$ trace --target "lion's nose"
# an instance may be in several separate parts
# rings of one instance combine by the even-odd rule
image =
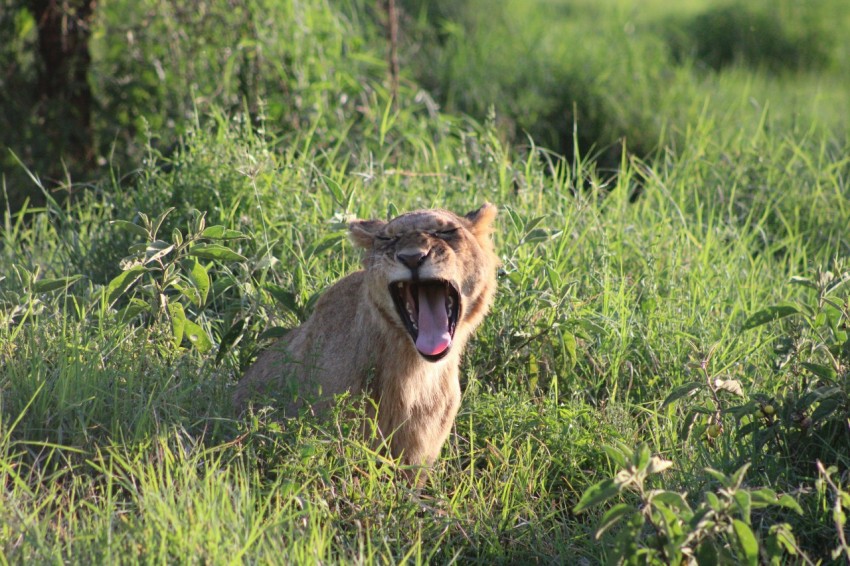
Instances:
[[[411,269],[416,269],[424,262],[427,257],[429,252],[426,250],[417,249],[419,250],[407,250],[399,252],[396,255],[397,259]]]

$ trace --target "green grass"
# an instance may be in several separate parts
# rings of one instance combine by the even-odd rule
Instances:
[[[258,73],[256,90],[240,104],[236,78],[223,99],[196,92],[173,77],[160,85],[188,99],[160,95],[145,112],[151,133],[94,184],[62,186],[73,198],[59,199],[34,168],[27,183],[45,193],[46,206],[5,212],[0,236],[0,548],[6,562],[96,562],[299,563],[330,562],[595,563],[611,558],[618,530],[593,538],[606,507],[572,512],[584,492],[619,469],[605,445],[643,443],[674,466],[649,483],[699,499],[719,486],[706,467],[730,474],[748,462],[747,485],[793,494],[805,512],[754,511],[753,530],[764,540],[772,524],[790,523],[802,554],[828,562],[837,543],[831,493],[818,483],[817,459],[845,474],[850,465],[847,288],[817,287],[822,271],[847,274],[850,226],[845,60],[814,69],[777,72],[738,61],[717,70],[705,69],[693,53],[676,60],[656,26],[703,13],[711,6],[695,1],[671,14],[657,1],[640,14],[627,2],[612,2],[610,13],[592,3],[547,3],[553,30],[519,59],[512,44],[500,44],[497,25],[464,47],[526,73],[503,84],[488,83],[487,61],[452,55],[451,39],[432,69],[452,77],[454,111],[479,112],[458,102],[462,94],[481,106],[480,120],[436,110],[414,81],[426,74],[412,62],[396,108],[384,84],[381,42],[369,6],[281,3],[268,5],[298,23],[290,27],[266,19],[243,48],[258,56],[218,67],[200,59],[184,63],[211,85],[215,73],[245,64]],[[503,265],[496,305],[467,351],[462,370],[463,406],[427,488],[414,493],[342,417],[277,421],[273,411],[236,419],[228,403],[233,385],[262,346],[266,328],[298,324],[316,293],[358,266],[359,255],[344,235],[343,220],[437,205],[464,213],[487,199],[501,207],[495,239]],[[209,225],[224,225],[251,237],[225,242],[246,261],[204,260],[212,281],[207,301],[194,301],[172,288],[164,295],[212,338],[208,352],[176,340],[167,309],[122,321],[117,309],[150,298],[162,273],[152,271],[111,305],[103,299],[131,246],[144,240],[110,220],[141,222],[140,212],[155,218],[170,207],[159,238],[190,237],[198,208]],[[560,85],[539,82],[557,60],[564,77],[596,77],[583,95],[604,110],[591,137],[602,147],[629,130],[645,136],[644,150],[614,160],[581,146],[568,162],[506,130],[500,119],[528,106],[529,120],[546,122],[532,98],[538,86],[550,96]],[[745,330],[753,314],[781,303],[801,313]],[[744,396],[709,389],[715,378],[740,381]],[[171,149],[168,112],[189,112]],[[544,23],[530,11],[521,32],[532,38]],[[170,57],[189,56],[176,28]],[[694,394],[666,404],[668,395],[691,383]],[[632,41],[622,44],[624,19],[634,22]],[[27,172],[18,165],[5,183],[21,183]],[[495,102],[462,82],[499,93]],[[757,412],[769,403],[777,412],[770,420]],[[117,35],[98,39],[106,53]],[[270,88],[287,76],[283,96]],[[568,29],[571,44],[554,41]],[[724,425],[715,439],[710,425]]]

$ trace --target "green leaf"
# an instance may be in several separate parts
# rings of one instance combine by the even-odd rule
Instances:
[[[332,197],[336,204],[342,206],[345,202],[345,195],[340,185],[333,179],[329,177],[325,176],[323,178],[328,189]]]
[[[227,228],[221,225],[215,225],[205,228],[201,234],[201,237],[209,239],[226,240],[243,239],[247,239],[248,237],[239,231]]]
[[[834,380],[837,374],[834,369],[828,366],[807,362],[802,362],[801,365],[813,374],[823,379],[831,381]]]
[[[36,293],[45,293],[67,288],[74,284],[77,281],[82,278],[82,275],[76,275],[72,276],[59,278],[45,279],[40,280],[34,283],[31,290]]]
[[[594,537],[598,540],[603,535],[605,531],[617,524],[627,514],[636,512],[636,510],[633,506],[626,503],[620,503],[615,505],[604,514],[602,518]]]
[[[704,495],[706,502],[710,508],[714,511],[719,512],[722,508],[720,501],[716,494],[710,491],[706,491]]]
[[[175,210],[175,207],[170,207],[163,212],[154,220],[153,225],[151,232],[152,237],[156,237],[157,234],[161,226],[165,219],[171,212]]]
[[[676,492],[663,490],[655,491],[650,493],[650,502],[659,501],[672,508],[683,510],[689,510],[690,507],[682,494]]]
[[[216,358],[216,363],[219,363],[230,348],[241,334],[245,325],[245,320],[237,320],[221,338]]]
[[[738,506],[742,517],[747,524],[750,524],[751,510],[751,497],[749,492],[745,490],[739,490],[734,492],[733,498]]]
[[[199,301],[195,304],[199,307],[203,306],[206,302],[210,286],[210,279],[206,268],[194,257],[188,257],[183,260],[183,267],[188,277],[198,292]]]
[[[228,248],[218,244],[197,244],[188,250],[188,255],[205,259],[224,261],[247,261],[247,258],[233,251]]]
[[[157,260],[169,254],[175,247],[174,245],[161,240],[156,240],[148,245],[145,250],[145,257],[144,264],[146,264]]]
[[[752,566],[757,566],[758,562],[758,543],[752,531],[748,525],[739,519],[733,519],[733,528],[737,538],[740,548],[743,553],[743,563]]]
[[[620,489],[618,485],[613,478],[608,478],[597,483],[590,487],[585,491],[577,505],[574,508],[574,513],[579,513],[589,508],[602,503],[619,493]]]
[[[783,507],[790,509],[794,511],[799,515],[803,515],[803,510],[795,498],[789,494],[784,494],[777,499],[777,504]]]
[[[674,388],[664,401],[661,407],[665,407],[674,402],[682,398],[690,396],[700,389],[704,385],[703,382],[697,381],[692,381]]]
[[[172,326],[173,342],[176,347],[181,345],[187,320],[185,314],[183,307],[180,303],[175,302],[171,302],[168,306]]]
[[[208,352],[214,345],[204,330],[197,324],[187,319],[184,321],[184,335],[189,341],[199,352],[204,353]]]
[[[755,508],[760,508],[776,504],[777,502],[777,496],[774,490],[767,488],[761,488],[750,492],[752,506]]]
[[[148,303],[134,297],[130,299],[129,304],[117,312],[116,320],[122,323],[127,323],[142,312],[150,312],[151,309]]]
[[[749,330],[776,320],[800,313],[800,309],[797,306],[789,304],[783,304],[769,307],[756,312],[747,319],[742,326],[742,330]]]
[[[642,443],[637,447],[633,462],[637,471],[646,471],[648,468],[651,461],[652,454],[647,444]]]
[[[120,228],[132,234],[145,238],[149,237],[147,230],[143,227],[131,222],[123,220],[112,220],[110,224]]]
[[[777,549],[781,546],[784,551],[794,556],[797,556],[797,545],[796,540],[793,534],[791,526],[787,523],[780,523],[770,527],[770,536],[773,540],[774,545]]]
[[[629,465],[629,461],[633,454],[630,448],[624,445],[621,445],[617,447],[613,447],[608,445],[603,445],[602,448],[606,453],[615,463],[620,468],[627,468]]]
[[[141,265],[137,265],[123,272],[113,279],[107,286],[106,291],[107,301],[110,306],[134,284],[148,269]]]
[[[560,334],[563,347],[568,355],[568,369],[573,369],[577,363],[577,355],[576,350],[577,346],[576,337],[571,333],[563,331]]]

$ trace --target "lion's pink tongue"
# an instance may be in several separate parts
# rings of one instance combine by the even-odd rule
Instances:
[[[416,346],[420,353],[427,355],[438,355],[445,351],[451,343],[451,337],[446,309],[446,302],[445,289],[438,286],[426,286],[419,286],[418,336],[416,342]]]

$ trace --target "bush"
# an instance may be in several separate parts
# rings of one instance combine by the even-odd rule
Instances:
[[[775,72],[826,67],[831,64],[835,39],[827,24],[830,20],[824,1],[803,4],[786,2],[762,2],[717,6],[688,19],[675,20],[669,23],[668,40],[673,56],[680,61],[689,56],[715,71],[735,63],[765,69]]]

